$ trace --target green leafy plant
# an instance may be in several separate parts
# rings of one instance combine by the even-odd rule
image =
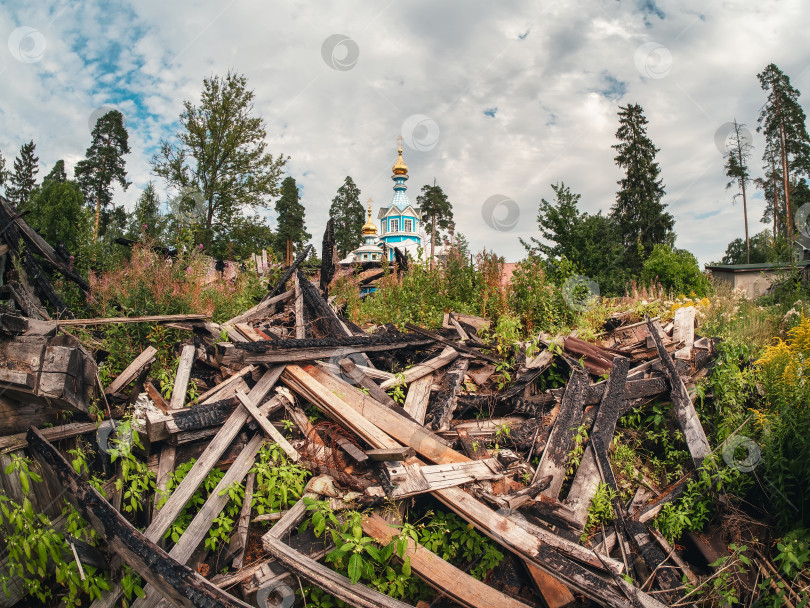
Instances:
[[[595,530],[603,524],[612,522],[615,516],[613,506],[613,501],[617,496],[616,492],[600,481],[588,509],[586,526],[582,538],[583,542],[586,540],[589,532]]]

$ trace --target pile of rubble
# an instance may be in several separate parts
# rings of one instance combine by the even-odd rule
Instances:
[[[100,550],[88,547],[75,558],[108,569],[127,564],[146,580],[146,595],[133,606],[291,606],[301,578],[355,607],[398,607],[407,605],[343,576],[319,562],[331,548],[328,540],[297,529],[308,512],[303,498],[328,498],[333,508],[363,510],[363,533],[385,544],[398,533],[384,504],[403,505],[429,495],[488,537],[524,569],[515,576],[532,587],[481,582],[411,540],[407,548],[412,572],[436,590],[437,602],[472,607],[545,605],[557,608],[582,601],[610,607],[661,606],[680,601],[682,576],[696,580],[689,566],[648,522],[683,491],[690,475],[661,492],[639,474],[632,502],[613,501],[615,524],[582,542],[589,506],[600,482],[618,491],[608,452],[619,417],[658,398],[670,400],[696,470],[711,451],[688,390],[713,356],[713,341],[694,337],[694,308],[682,308],[665,328],[655,318],[631,324],[616,316],[598,346],[571,336],[541,336],[537,353],[517,344],[517,373],[504,387],[497,352],[478,336],[489,320],[449,312],[438,332],[407,324],[405,333],[386,325],[366,331],[346,320],[329,302],[324,291],[334,272],[332,257],[324,254],[320,289],[299,270],[305,251],[260,304],[219,326],[197,314],[150,318],[37,320],[6,310],[0,314],[0,464],[4,468],[14,454],[35,456],[47,480],[36,489],[35,506],[56,519],[61,495],[70,500],[103,541]],[[108,387],[99,387],[96,365],[87,351],[60,327],[111,322],[152,322],[189,330],[189,339],[179,347],[179,362],[170,399],[165,400],[149,378],[156,349],[146,348]],[[115,490],[114,469],[106,484],[107,500],[79,475],[54,444],[84,435],[104,452],[116,418],[133,409],[143,448],[136,453],[156,475],[156,493],[136,497],[146,505],[142,533],[121,513],[121,492]],[[255,458],[266,441],[278,444],[289,460],[309,468],[313,475],[302,498],[290,509],[258,519],[276,521],[261,538],[262,556],[246,564],[249,541],[265,524],[250,518]],[[201,544],[229,499],[227,488],[244,482],[244,505],[227,548],[211,557]],[[164,535],[214,467],[226,472],[181,536],[165,551]],[[89,421],[52,426],[64,409],[86,415],[96,387],[110,418],[99,426]],[[565,386],[539,393],[536,380],[553,364],[568,376]],[[579,427],[589,428],[587,444],[574,473],[567,473]],[[165,500],[168,480],[177,467],[193,458],[195,462]],[[10,474],[0,478],[6,495],[23,499],[19,480]],[[118,586],[93,603],[96,608],[115,605],[123,590]],[[331,422],[313,425],[304,411],[315,407]],[[22,597],[14,585],[0,606],[13,606]],[[188,382],[195,382],[202,394],[186,404]],[[508,448],[488,449],[496,436],[507,437]],[[405,395],[398,403],[388,393],[392,388]]]

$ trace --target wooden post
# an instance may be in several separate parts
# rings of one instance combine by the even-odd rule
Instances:
[[[170,409],[175,410],[183,407],[190,377],[191,369],[194,361],[195,353],[195,349],[194,345],[185,345],[182,350],[174,383],[173,390],[169,405]]]

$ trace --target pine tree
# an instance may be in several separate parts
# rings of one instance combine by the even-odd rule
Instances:
[[[102,209],[106,209],[112,203],[113,182],[117,182],[125,191],[130,184],[126,181],[126,176],[124,155],[129,153],[128,134],[123,123],[123,115],[118,110],[112,110],[98,119],[92,131],[92,142],[86,151],[86,158],[76,164],[74,174],[89,204],[95,208],[95,216],[93,236],[94,242],[98,240]]]
[[[64,160],[59,159],[54,166],[47,176],[43,180],[43,184],[47,182],[53,181],[59,183],[63,183],[67,181],[67,176],[65,171]]]
[[[40,159],[35,155],[35,145],[32,140],[28,143],[23,145],[20,150],[20,156],[15,159],[14,164],[14,171],[11,175],[6,188],[6,196],[19,209],[24,209],[29,201],[32,192],[36,184],[36,176],[39,170],[38,164]]]
[[[453,224],[453,216],[452,205],[443,191],[434,178],[434,184],[422,186],[421,192],[416,201],[421,213],[426,232],[431,233],[430,267],[433,268],[435,256],[435,243],[438,236],[440,239],[440,231],[448,230]]]
[[[740,191],[733,198],[741,197],[743,204],[746,252],[746,263],[750,263],[750,244],[748,228],[747,210],[746,187],[750,180],[750,175],[748,167],[748,160],[750,156],[751,144],[746,141],[741,132],[742,126],[734,118],[733,125],[733,132],[731,136],[730,146],[725,156],[725,174],[731,179],[727,184],[727,189],[737,185]]]
[[[785,226],[785,234],[789,242],[793,243],[794,225],[794,207],[792,203],[793,191],[802,176],[806,177],[810,176],[810,139],[806,127],[806,116],[798,100],[800,92],[791,85],[789,77],[774,64],[769,64],[758,76],[762,89],[768,93],[766,102],[760,112],[758,131],[764,134],[769,149],[766,149],[765,170],[773,169],[772,162],[774,155],[781,170],[781,186],[784,204]]]
[[[362,244],[361,229],[365,222],[365,214],[363,206],[360,200],[360,191],[350,176],[346,176],[343,186],[338,189],[337,194],[333,200],[329,212],[330,217],[334,219],[334,234],[339,257],[342,258]]]
[[[651,253],[655,244],[671,242],[673,238],[674,217],[665,211],[666,205],[661,201],[665,192],[660,176],[660,169],[655,157],[658,150],[647,135],[645,126],[648,122],[639,104],[628,104],[618,112],[620,125],[616,135],[620,143],[612,146],[617,152],[615,159],[618,166],[625,170],[625,177],[617,183],[621,186],[609,216],[616,225],[624,251],[624,267],[634,275],[638,275],[642,269],[644,261]]]
[[[281,183],[281,195],[275,206],[277,217],[277,226],[275,238],[275,249],[278,259],[286,260],[287,244],[290,240],[293,245],[293,251],[296,255],[305,247],[312,235],[306,231],[305,220],[305,207],[300,203],[298,188],[294,178],[288,177]]]

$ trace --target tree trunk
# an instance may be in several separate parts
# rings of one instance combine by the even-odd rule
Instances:
[[[793,236],[793,224],[791,214],[789,171],[788,155],[786,147],[786,137],[784,124],[779,102],[779,97],[774,86],[774,96],[777,114],[779,118],[779,128],[780,150],[783,172],[783,178],[785,202],[785,210],[786,216],[785,220],[786,228],[786,234],[789,242],[792,248]]]
[[[745,230],[746,254],[746,263],[749,264],[751,263],[750,258],[750,246],[748,226],[747,215],[747,206],[746,193],[744,179],[741,178],[740,181],[743,203]]]
[[[99,230],[100,218],[101,200],[100,194],[97,193],[96,200],[95,218],[94,229],[94,243],[97,242]]]
[[[771,161],[773,189],[773,223],[774,227],[773,232],[773,238],[776,239],[778,235],[778,221],[777,217],[778,211],[778,184],[776,179],[775,162],[771,157]]]
[[[435,246],[436,224],[436,216],[435,212],[432,216],[432,220],[431,243],[431,254],[430,269],[432,270],[434,267],[434,256]]]

